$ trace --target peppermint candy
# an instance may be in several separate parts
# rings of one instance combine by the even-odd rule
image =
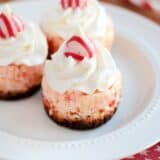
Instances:
[[[154,8],[154,4],[152,0],[127,0],[127,1],[132,3],[142,8],[149,10],[153,10]]]
[[[93,42],[91,42],[88,38],[88,41],[84,40],[82,37],[78,36],[74,35],[76,36],[71,37],[66,43],[66,46],[64,54],[67,57],[71,57],[76,60],[78,61],[82,61],[85,57],[90,58],[92,58],[94,54],[95,48]]]
[[[70,8],[75,9],[79,7],[80,8],[85,8],[83,7],[87,6],[87,4],[88,0],[60,0],[62,8],[65,9],[66,9]]]
[[[13,38],[11,37],[16,37],[17,33],[21,32],[22,30],[23,32],[24,26],[24,25],[20,18],[19,18],[15,15],[12,13],[0,13],[0,38],[4,39]]]

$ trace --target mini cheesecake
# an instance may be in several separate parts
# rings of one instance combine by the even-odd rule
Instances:
[[[20,18],[12,12],[8,6],[3,10],[5,11],[0,12],[0,67],[0,99],[15,99],[30,95],[38,88],[39,88],[41,83],[44,63],[47,56],[47,42],[45,37],[38,25],[34,23]]]
[[[49,49],[49,57],[51,56],[50,55],[56,52],[63,42],[78,32],[81,31],[85,32],[86,35],[91,38],[99,41],[102,45],[110,50],[111,50],[114,38],[114,27],[111,18],[107,15],[105,10],[97,0],[61,0],[56,2],[50,9],[48,9],[42,18],[41,23],[42,30],[43,30],[47,37]]]
[[[94,128],[102,124],[111,118],[117,109],[120,100],[121,90],[121,74],[108,50],[100,43],[89,38],[84,34],[80,34],[73,36],[64,42],[58,51],[53,55],[52,54],[52,59],[47,61],[45,65],[44,72],[44,76],[42,82],[43,103],[46,111],[50,118],[54,120],[58,124],[75,129],[87,129]]]

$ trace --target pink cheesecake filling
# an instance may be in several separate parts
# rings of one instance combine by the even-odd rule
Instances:
[[[66,113],[70,113],[77,114],[82,117],[84,118],[84,117],[95,114],[101,112],[113,112],[119,102],[120,94],[120,81],[122,80],[118,80],[117,83],[115,83],[113,87],[106,89],[106,92],[101,92],[97,91],[94,93],[90,95],[91,94],[86,94],[82,92],[78,91],[66,91],[66,92],[62,94],[56,91],[50,87],[45,78],[43,78],[42,83],[42,87],[43,91],[44,101],[46,100],[49,104],[50,108],[49,113],[51,116],[53,111],[61,112],[62,114],[66,115]]]
[[[17,65],[11,64],[13,65],[4,66],[0,66],[0,92],[6,93],[11,92],[24,92],[33,87],[36,86],[40,85],[42,77],[42,71],[43,65],[30,66],[24,65]]]

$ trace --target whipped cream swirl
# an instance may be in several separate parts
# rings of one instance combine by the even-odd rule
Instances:
[[[24,30],[16,35],[16,37],[5,39],[1,39],[0,37],[0,65],[19,64],[25,64],[31,66],[40,64],[44,63],[45,60],[47,55],[47,44],[46,39],[44,35],[40,29],[38,25],[31,22],[26,21],[25,23],[24,21]]]
[[[89,58],[85,57],[82,61],[79,62],[74,59],[71,57],[66,57],[64,56],[65,48],[65,42],[57,52],[52,56],[52,60],[47,61],[45,67],[45,71],[44,71],[47,82],[51,88],[61,93],[63,93],[68,90],[76,90],[84,92],[88,94],[92,94],[93,93],[97,90],[102,91],[106,91],[108,87],[110,87],[119,79],[121,74],[116,65],[111,55],[107,49],[103,47],[100,43],[96,42],[95,45],[95,52],[93,57]]]
[[[70,8],[64,10],[61,6],[58,0],[55,5],[56,6],[52,6],[52,8],[47,11],[42,20],[42,28],[47,35],[49,36],[53,36],[57,35],[62,37],[62,38],[66,39],[77,33],[77,29],[79,32],[79,30],[83,31],[88,35],[93,38],[98,39],[96,38],[101,38],[106,34],[109,23],[112,23],[110,18],[106,15],[106,13],[104,9],[99,3],[97,0],[89,0],[87,7],[74,9]]]

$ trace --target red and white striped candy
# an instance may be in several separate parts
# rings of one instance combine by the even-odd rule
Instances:
[[[79,7],[82,8],[86,6],[88,1],[89,0],[60,0],[62,8],[65,9],[70,8],[75,9]]]
[[[5,39],[15,37],[17,34],[18,33],[22,31],[23,31],[24,27],[23,22],[20,20],[22,19],[20,19],[12,13],[9,15],[8,15],[4,13],[0,13],[0,38]]]
[[[152,1],[148,0],[126,0],[124,1],[131,2],[133,4],[145,9],[149,10],[153,10],[154,8],[153,3],[152,5]]]
[[[83,39],[82,37],[78,36],[74,36],[70,38],[66,43],[66,47],[64,55],[67,57],[71,57],[76,60],[78,61],[82,61],[85,57],[90,58],[92,58],[94,53],[94,49],[95,49],[94,45],[88,38],[88,42]]]

